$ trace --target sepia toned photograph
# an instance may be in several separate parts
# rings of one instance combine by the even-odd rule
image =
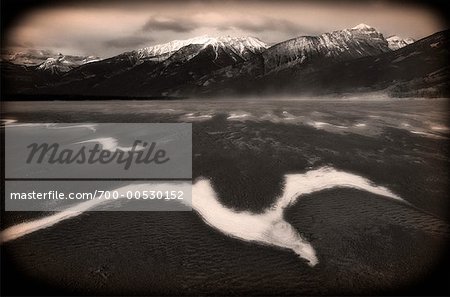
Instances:
[[[190,0],[156,1],[80,0],[58,1],[7,0],[1,2],[1,124],[2,170],[0,228],[1,296],[249,296],[448,295],[450,236],[449,164],[450,110],[449,29],[445,1],[329,0]]]

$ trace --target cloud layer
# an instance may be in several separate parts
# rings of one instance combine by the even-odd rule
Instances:
[[[70,6],[61,6],[31,11],[22,17],[12,29],[6,32],[7,40],[6,47],[24,50],[32,48],[47,49],[65,54],[84,55],[92,55],[107,57],[138,48],[166,42],[177,39],[185,39],[205,34],[215,36],[219,35],[254,36],[270,44],[303,35],[315,35],[335,30],[352,27],[360,23],[370,24],[387,36],[394,34],[419,39],[446,28],[446,24],[434,12],[423,7],[403,5],[393,2],[367,2],[355,3],[332,1],[250,1],[190,1],[174,2],[170,1],[158,2],[151,1],[141,2],[126,1],[116,2],[103,1],[91,5],[87,2],[74,3]]]
[[[136,47],[145,45],[155,40],[152,40],[154,39],[150,37],[136,36],[123,36],[125,37],[121,37],[104,41],[103,44],[107,47],[117,48],[122,49],[130,47]]]
[[[152,17],[143,25],[142,30],[145,31],[171,31],[180,33],[191,32],[200,25],[195,22],[190,20],[185,20],[181,21],[173,18],[163,17]]]

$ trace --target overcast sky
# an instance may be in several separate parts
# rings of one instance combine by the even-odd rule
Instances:
[[[122,3],[112,2],[99,2],[92,4],[84,2],[77,5],[63,6],[34,10],[23,16],[7,33],[7,42],[4,46],[24,51],[28,48],[41,49],[48,49],[65,54],[88,55],[96,55],[102,57],[108,57],[127,51],[170,41],[176,39],[185,39],[201,35],[210,35],[253,36],[271,44],[302,35],[315,35],[339,29],[350,28],[360,23],[366,23],[376,28],[387,37],[394,34],[404,37],[419,39],[446,28],[444,22],[429,8],[389,2],[357,2],[291,1],[215,1],[139,2],[123,1]]]

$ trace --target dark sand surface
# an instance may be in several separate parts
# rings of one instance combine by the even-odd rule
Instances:
[[[448,286],[442,273],[448,273],[449,208],[448,193],[448,104],[446,100],[357,101],[255,100],[246,101],[228,100],[151,101],[73,102],[9,102],[4,104],[2,117],[20,122],[193,122],[193,177],[210,177],[223,205],[239,210],[264,211],[282,191],[283,175],[287,173],[300,173],[326,165],[362,176],[388,188],[413,205],[408,206],[355,189],[331,189],[303,197],[285,213],[286,219],[317,249],[319,264],[312,268],[290,251],[229,238],[205,224],[195,212],[89,212],[2,245],[2,276],[6,281],[2,290],[8,294],[48,294],[58,289],[65,294],[187,294],[347,294],[444,293]],[[2,212],[2,229],[46,213]]]

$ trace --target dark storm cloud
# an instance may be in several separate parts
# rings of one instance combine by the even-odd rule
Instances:
[[[179,20],[168,18],[162,18],[152,17],[143,25],[142,30],[145,31],[151,31],[164,30],[182,33],[192,31],[199,25],[195,22],[187,20]]]
[[[143,45],[145,44],[153,41],[153,39],[148,37],[130,36],[128,36],[124,37],[108,40],[102,43],[104,45],[108,47],[119,48],[128,48]]]

